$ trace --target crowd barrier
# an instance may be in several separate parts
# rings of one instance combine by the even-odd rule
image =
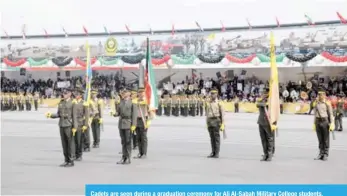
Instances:
[[[309,103],[284,103],[283,106],[283,113],[290,114],[304,114],[309,112],[310,107]],[[239,103],[239,112],[244,113],[256,113],[259,111],[258,110],[255,103]],[[53,108],[57,107],[58,103],[59,103],[60,99],[44,99],[42,100],[41,101],[41,107],[49,108]],[[234,112],[235,110],[234,103],[232,102],[222,102],[224,106],[226,112]],[[114,105],[114,100],[108,100],[106,104],[108,108],[113,109],[115,104]]]

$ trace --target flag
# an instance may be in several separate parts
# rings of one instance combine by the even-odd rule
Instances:
[[[307,21],[307,23],[311,26],[313,26],[315,24],[311,18],[307,15],[305,13],[305,17]]]
[[[87,41],[85,46],[86,48],[86,58],[87,56],[86,63],[86,72],[85,77],[86,83],[86,87],[84,96],[84,100],[85,104],[89,104],[90,103],[91,95],[91,89],[92,75],[92,71],[90,55],[90,47],[88,42]]]
[[[103,25],[105,34],[110,34],[110,33],[105,25],[104,26]]]
[[[129,27],[127,26],[129,25],[125,25],[125,27],[129,35],[133,34],[132,33]]]
[[[65,35],[65,37],[68,37],[68,34],[64,27],[62,27],[62,29]]]
[[[191,76],[194,82],[195,78],[197,78],[197,70],[196,69],[192,69],[192,73],[190,74],[193,76]]]
[[[336,12],[339,19],[340,19],[341,23],[346,24],[347,24],[347,20],[338,12]]]
[[[277,17],[276,18],[277,27],[280,27],[280,23]]]
[[[270,81],[269,104],[269,115],[270,125],[276,125],[279,119],[280,113],[280,108],[279,91],[279,87],[278,70],[276,62],[275,48],[275,44],[274,37],[273,33],[271,31],[270,40],[270,71],[271,69]]]
[[[43,29],[43,30],[45,34],[46,39],[48,36],[49,38],[47,30],[45,29]]]
[[[224,32],[226,31],[226,29],[222,21],[220,21],[221,25],[221,31]]]
[[[148,37],[147,39],[147,43],[146,60],[145,79],[145,89],[146,99],[148,103],[150,110],[152,110],[153,111],[158,109],[158,103],[159,105],[158,98],[158,94],[156,84],[155,74],[152,63],[150,47],[150,42]]]
[[[88,36],[88,31],[85,26],[83,26],[83,30],[86,36]]]
[[[198,26],[199,31],[203,32],[204,30],[197,21],[195,21],[197,28]]]
[[[22,35],[23,39],[26,39],[26,24],[23,24],[22,27]]]
[[[252,26],[248,18],[246,20],[250,30],[251,28],[252,30]]]
[[[172,30],[171,33],[173,37],[175,33],[175,27],[173,23],[172,25]]]
[[[6,37],[9,38],[10,38],[6,30],[3,29],[3,31]]]

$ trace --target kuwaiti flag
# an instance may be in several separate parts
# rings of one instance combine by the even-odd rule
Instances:
[[[145,79],[145,89],[146,99],[148,104],[151,111],[157,110],[158,108],[158,93],[156,85],[155,73],[153,67],[151,59],[150,42],[148,37],[147,39],[147,43],[146,60]]]

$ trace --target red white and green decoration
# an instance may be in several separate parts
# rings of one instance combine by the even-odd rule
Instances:
[[[185,68],[211,68],[254,67],[269,67],[270,57],[263,54],[254,54],[241,58],[231,54],[223,54],[221,55],[207,56],[203,55],[191,56],[186,56],[166,55],[160,58],[153,58],[152,63],[155,69],[170,68],[184,69]],[[1,70],[16,70],[20,68],[25,68],[28,70],[57,70],[61,69],[68,70],[83,70],[86,66],[86,60],[83,58],[58,57],[47,59],[21,58],[23,59],[10,59],[6,57],[1,59]],[[290,54],[277,54],[276,59],[279,67],[283,66],[286,67],[290,66],[291,67],[301,66],[301,64],[307,62],[309,66],[347,66],[347,56],[336,56],[327,52],[323,52],[319,54],[313,53],[298,56]],[[133,56],[111,57],[95,57],[91,59],[92,68],[95,70],[102,70],[126,68],[137,68],[140,63],[144,64],[145,58],[143,54]]]

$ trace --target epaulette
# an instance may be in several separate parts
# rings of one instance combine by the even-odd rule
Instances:
[[[75,99],[73,99],[72,102],[73,104],[77,104],[77,100]]]
[[[103,100],[101,99],[99,99],[98,102],[98,104],[103,104]]]
[[[327,100],[325,102],[326,104],[331,106],[331,101]]]
[[[139,104],[144,105],[148,104],[147,103],[145,100],[140,102],[139,103]]]

